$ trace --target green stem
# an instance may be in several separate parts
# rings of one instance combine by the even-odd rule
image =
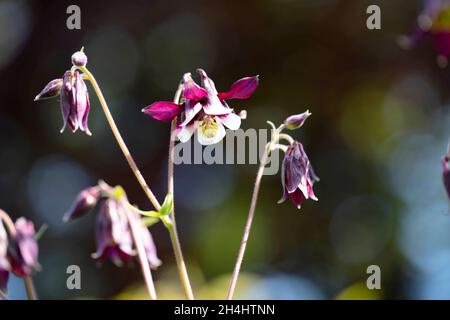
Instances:
[[[239,275],[247,244],[249,237],[251,227],[254,216],[259,191],[261,182],[263,175],[264,170],[271,148],[272,141],[266,145],[266,146],[263,154],[261,158],[260,163],[255,182],[249,211],[240,247],[230,283],[229,288],[227,295],[227,300],[232,300],[235,290],[236,285]]]

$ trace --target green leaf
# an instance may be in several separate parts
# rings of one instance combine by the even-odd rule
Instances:
[[[168,193],[166,196],[161,208],[159,212],[160,216],[166,216],[170,214],[173,210],[173,197],[172,193]]]
[[[155,211],[139,211],[140,214],[144,216],[154,218],[158,218],[160,217],[160,213]]]

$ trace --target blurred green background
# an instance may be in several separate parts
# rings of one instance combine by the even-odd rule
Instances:
[[[250,100],[230,102],[232,107],[249,111],[242,128],[267,128],[266,119],[279,123],[288,115],[310,110],[313,114],[302,129],[292,134],[302,142],[321,181],[314,188],[320,202],[306,201],[299,212],[291,203],[276,204],[282,193],[279,175],[265,176],[237,294],[237,298],[270,299],[393,299],[450,299],[450,214],[441,179],[440,158],[447,148],[450,124],[449,99],[449,69],[438,69],[431,39],[408,51],[398,48],[397,37],[415,29],[421,1],[307,0],[187,1],[76,1],[81,8],[82,30],[69,31],[66,27],[66,9],[73,1],[0,1],[0,206],[15,217],[23,216],[50,227],[40,242],[40,262],[44,269],[34,277],[38,293],[43,299],[100,298],[147,298],[138,266],[117,268],[108,262],[99,268],[90,256],[94,249],[94,214],[65,226],[61,218],[79,191],[101,179],[124,186],[131,201],[146,209],[151,207],[129,169],[107,125],[97,99],[91,93],[90,138],[84,134],[59,133],[62,123],[58,101],[52,100],[33,104],[33,98],[49,80],[59,77],[70,67],[70,55],[83,45],[89,58],[88,66],[98,80],[126,142],[155,193],[162,200],[166,191],[167,146],[169,126],[144,116],[139,110],[154,101],[171,99],[182,74],[203,67],[223,91],[239,77],[260,74],[261,83],[255,95]],[[201,298],[225,298],[226,289],[241,240],[257,165],[180,165],[175,168],[175,198],[180,236],[196,295]],[[161,224],[151,228],[163,265],[154,274],[160,298],[183,298],[167,232]],[[66,287],[66,266],[74,264],[82,267],[82,290],[69,291]],[[366,7],[378,3],[382,13],[382,30],[370,31],[366,28]],[[366,268],[373,263],[381,268],[382,291],[366,289]],[[10,298],[25,298],[22,281],[13,277],[9,286]]]

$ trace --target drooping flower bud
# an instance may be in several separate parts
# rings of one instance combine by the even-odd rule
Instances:
[[[53,79],[55,80],[50,81],[39,94],[35,97],[34,101],[42,100],[59,96],[63,85],[63,79]]]
[[[316,201],[318,200],[314,193],[312,188],[314,183],[320,179],[315,174],[301,143],[295,141],[292,145],[288,147],[283,161],[281,177],[283,189],[283,195],[278,203],[282,203],[290,197],[293,203],[300,209],[303,197],[307,199],[310,198]]]
[[[128,210],[120,202],[113,199],[108,199],[102,204],[97,217],[96,235],[97,245],[97,250],[95,254],[93,254],[93,258],[98,259],[102,263],[107,256],[115,265],[120,266],[127,262],[129,262],[135,254],[133,247],[133,243],[131,231],[128,221],[126,212],[123,210]]]
[[[101,197],[101,192],[100,187],[96,186],[90,187],[85,189],[79,193],[71,207],[66,213],[63,218],[63,221],[66,222],[76,219],[87,214],[95,208],[98,202]]]
[[[17,276],[23,276],[30,275],[32,272],[40,269],[38,261],[38,245],[35,236],[35,230],[33,222],[29,221],[24,218],[20,218],[15,222],[16,234],[12,239],[8,249],[8,257],[12,272]]]
[[[301,127],[309,116],[312,114],[310,113],[308,109],[306,112],[288,117],[284,122],[284,126],[288,129],[293,130]]]
[[[72,55],[71,60],[73,65],[79,67],[86,66],[88,59],[85,53],[81,51],[77,51]]]
[[[77,71],[66,71],[63,77],[63,86],[61,92],[61,108],[64,124],[61,130],[62,133],[68,124],[74,133],[79,129],[89,135],[92,135],[87,124],[90,107],[88,91],[80,73]]]

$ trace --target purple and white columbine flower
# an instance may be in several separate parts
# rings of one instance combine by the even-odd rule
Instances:
[[[444,67],[448,64],[448,57],[450,57],[450,21],[449,17],[450,13],[450,0],[424,0],[424,4],[423,9],[417,19],[418,23],[416,30],[409,35],[401,37],[399,40],[400,45],[405,48],[409,48],[416,45],[420,41],[428,34],[432,36],[434,43],[435,49],[437,53],[439,66]]]
[[[320,179],[315,174],[308,158],[304,150],[303,146],[300,142],[294,141],[288,148],[283,161],[281,177],[283,189],[283,195],[278,203],[281,203],[285,201],[290,197],[292,202],[300,209],[303,198],[307,199],[318,200],[313,191],[313,184]]]
[[[198,142],[203,145],[209,145],[214,144],[222,140],[226,133],[225,127],[231,130],[238,130],[241,124],[241,117],[234,112],[225,101],[232,99],[246,99],[252,96],[258,85],[259,81],[258,76],[243,78],[235,82],[227,92],[220,93],[216,90],[214,82],[209,78],[204,70],[198,69],[197,71],[201,78],[201,86],[195,83],[191,77],[185,77],[183,94],[184,102],[181,106],[171,102],[160,101],[152,104],[141,111],[157,120],[167,122],[171,121],[179,115],[175,134],[182,143],[188,141],[197,130]]]

